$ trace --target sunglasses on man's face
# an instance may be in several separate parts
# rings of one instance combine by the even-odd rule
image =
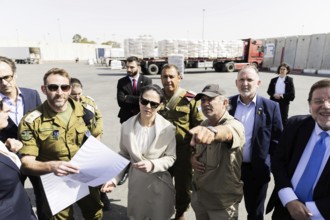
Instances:
[[[150,107],[155,109],[161,104],[156,102],[155,102],[145,99],[142,97],[140,99],[140,103],[145,106],[149,104],[150,102]]]
[[[4,110],[3,109],[3,100],[1,98],[0,103],[0,111]]]
[[[71,87],[70,85],[66,84],[59,85],[55,84],[50,84],[46,85],[46,86],[48,90],[53,92],[56,91],[57,91],[60,87],[62,91],[65,92],[69,91]]]

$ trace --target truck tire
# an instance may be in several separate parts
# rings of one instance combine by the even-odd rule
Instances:
[[[223,67],[222,63],[214,63],[214,66],[213,67],[216,72],[222,72],[223,71]]]
[[[148,74],[153,75],[157,75],[159,71],[159,67],[155,64],[150,64],[148,67]]]
[[[226,65],[226,70],[229,72],[234,72],[235,70],[235,63],[233,62],[230,62],[226,63],[225,67]]]

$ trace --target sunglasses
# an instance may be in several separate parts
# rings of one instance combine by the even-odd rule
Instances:
[[[0,111],[4,110],[3,109],[3,100],[1,98],[0,103]]]
[[[70,85],[66,84],[61,85],[53,84],[50,84],[46,85],[46,86],[48,90],[53,92],[58,90],[60,87],[62,91],[65,92],[69,91],[71,87]]]
[[[161,104],[156,102],[155,102],[145,99],[142,97],[140,97],[140,103],[145,106],[149,104],[150,103],[151,108],[155,109]]]

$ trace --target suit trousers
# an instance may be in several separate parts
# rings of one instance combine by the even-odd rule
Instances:
[[[243,163],[242,166],[242,174],[241,178],[244,183],[243,189],[244,193],[244,196],[245,206],[248,214],[247,219],[250,220],[263,220],[264,218],[264,205],[267,193],[268,183],[260,183],[260,181],[258,181],[258,176],[253,172],[252,165],[249,163]]]

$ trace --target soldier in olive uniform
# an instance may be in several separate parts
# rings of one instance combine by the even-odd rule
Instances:
[[[71,86],[71,92],[70,97],[76,101],[82,103],[82,104],[86,110],[87,109],[95,115],[93,119],[92,125],[93,127],[93,131],[97,133],[103,134],[103,121],[101,112],[97,106],[93,98],[90,97],[83,94],[83,88],[82,84],[79,79],[75,78],[71,78],[70,82]],[[100,136],[96,137],[100,139]]]
[[[165,65],[162,70],[161,75],[161,79],[166,99],[164,105],[159,112],[164,117],[172,123],[176,128],[176,149],[177,159],[173,166],[169,170],[175,181],[176,197],[176,212],[175,219],[184,220],[184,213],[187,209],[189,207],[191,194],[192,174],[192,168],[190,160],[191,156],[191,152],[190,141],[192,137],[189,132],[190,129],[200,124],[203,120],[203,116],[200,110],[200,101],[197,102],[194,100],[195,94],[179,87],[179,83],[181,79],[181,75],[176,66],[174,65]]]
[[[83,143],[90,128],[90,124],[93,119],[88,117],[92,114],[87,114],[82,105],[74,101],[69,97],[71,90],[69,73],[62,69],[53,68],[46,73],[43,80],[44,84],[41,88],[47,99],[43,104],[30,113],[26,114],[21,121],[18,134],[20,139],[24,145],[20,152],[22,156],[22,172],[28,175],[33,175],[38,176],[49,173],[53,173],[58,176],[65,176],[69,174],[74,174],[79,172],[78,168],[70,163],[71,158],[75,155]],[[76,202],[80,208],[85,219],[102,219],[102,204],[98,188],[90,188],[90,194]],[[41,191],[43,201],[41,201],[42,211],[42,215],[38,219],[73,219],[73,205],[70,206],[53,216],[51,213],[40,182],[39,188],[33,190]],[[92,136],[96,136],[101,135],[91,129]]]

